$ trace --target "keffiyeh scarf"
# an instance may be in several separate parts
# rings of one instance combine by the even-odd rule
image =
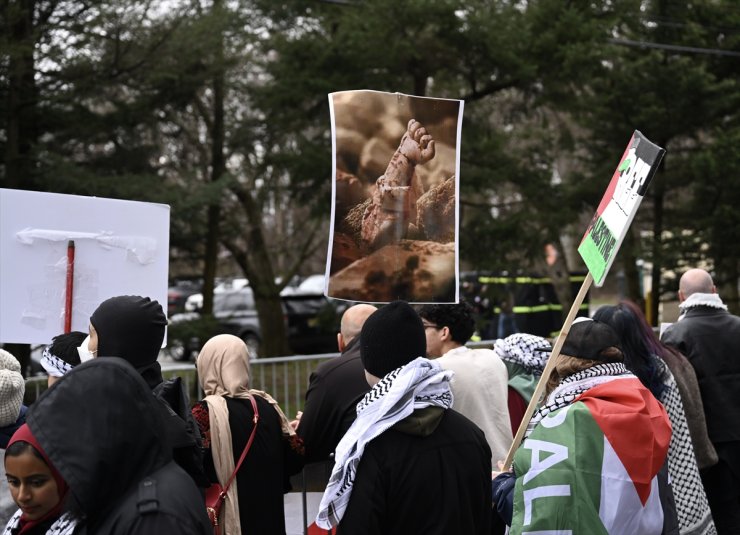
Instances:
[[[43,351],[40,363],[48,375],[52,377],[62,377],[74,367],[68,363],[50,352],[50,346],[46,346]]]
[[[357,405],[357,418],[337,446],[335,454],[336,460],[329,482],[322,498],[316,522],[319,527],[327,530],[339,524],[349,502],[357,469],[364,451],[368,443],[416,410],[431,406],[437,406],[446,409],[452,407],[453,397],[450,387],[450,380],[455,372],[442,370],[439,364],[422,357],[418,358],[408,364],[389,373],[374,386]]]
[[[661,377],[665,377],[664,381],[667,388],[661,396],[659,400],[664,406],[671,422],[672,432],[668,455],[668,469],[672,483],[680,534],[685,535],[717,535],[706,494],[702,483],[681,396],[675,378],[663,360],[657,357]]]
[[[633,374],[629,372],[623,363],[602,363],[578,372],[563,379],[548,397],[544,404],[535,412],[527,427],[525,438],[529,436],[540,421],[549,414],[561,408],[569,405],[584,392],[594,387],[618,378],[635,378]]]
[[[505,338],[496,340],[494,344],[494,350],[501,360],[512,362],[525,368],[528,373],[533,374],[540,375],[545,367],[552,348],[550,342],[544,338],[534,335],[522,333],[516,333]]]
[[[45,533],[48,535],[72,535],[76,526],[76,522],[70,513],[65,513],[54,522]],[[8,522],[2,534],[3,535],[11,535],[17,532],[20,526],[20,519],[22,512],[19,508]]]

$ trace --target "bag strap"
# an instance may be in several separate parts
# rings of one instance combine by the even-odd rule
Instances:
[[[138,494],[137,509],[140,514],[150,514],[159,511],[159,501],[157,495],[157,485],[156,480],[149,478],[145,478],[139,485]]]
[[[254,416],[253,417],[253,429],[246,445],[237,463],[233,472],[227,482],[223,487],[222,494],[226,494],[247,454],[252,444],[256,432],[259,419],[259,412],[253,395],[250,394],[250,399],[253,409]]]

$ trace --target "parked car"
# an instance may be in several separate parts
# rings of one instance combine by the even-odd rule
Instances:
[[[202,284],[198,281],[188,280],[179,280],[181,281],[176,281],[168,287],[168,295],[167,312],[168,316],[185,311],[185,304],[188,298],[192,295],[200,292]]]
[[[246,286],[240,289],[223,291],[214,294],[213,321],[209,322],[197,312],[187,312],[173,315],[170,319],[170,325],[167,350],[173,359],[180,361],[194,360],[204,342],[210,337],[219,334],[228,333],[242,338],[249,348],[252,358],[259,358],[262,335],[252,289]],[[308,293],[281,295],[288,343],[294,354],[311,354],[336,351],[336,335],[341,317],[346,307],[343,302],[328,299],[322,294]]]
[[[245,278],[230,278],[228,279],[218,280],[214,288],[214,294],[240,289],[248,286],[248,280]],[[203,297],[202,293],[197,293],[188,297],[184,306],[185,311],[191,312],[200,310],[203,305]],[[286,295],[296,293],[297,285],[286,285],[281,295]],[[320,290],[313,293],[323,293],[323,285]],[[279,277],[275,282],[279,284]]]

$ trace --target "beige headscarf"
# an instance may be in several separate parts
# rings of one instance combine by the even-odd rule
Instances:
[[[208,406],[211,437],[211,450],[218,480],[221,485],[225,485],[235,468],[228,409],[224,397],[240,399],[248,399],[251,395],[261,397],[270,403],[279,415],[283,434],[293,436],[295,432],[277,403],[270,395],[262,391],[249,389],[249,353],[246,344],[238,337],[231,335],[219,335],[210,339],[200,351],[196,364],[200,384],[206,396],[205,400]],[[224,518],[222,522],[228,535],[241,535],[241,529],[237,497],[238,491],[235,479],[229,489],[224,507]]]

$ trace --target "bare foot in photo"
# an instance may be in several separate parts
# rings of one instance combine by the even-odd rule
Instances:
[[[390,161],[385,172],[376,182],[373,188],[372,203],[365,210],[362,223],[361,238],[364,246],[369,250],[375,250],[387,244],[396,243],[407,235],[410,225],[416,223],[416,201],[423,193],[423,188],[415,173],[415,168],[433,159],[435,155],[435,140],[417,120],[411,119],[397,149]]]

